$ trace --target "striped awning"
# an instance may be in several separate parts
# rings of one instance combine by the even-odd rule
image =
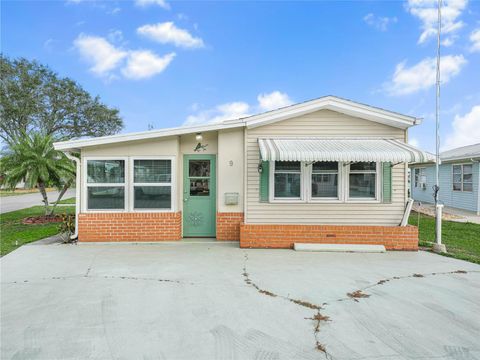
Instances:
[[[394,139],[371,139],[299,138],[262,138],[258,139],[261,156],[262,161],[304,161],[308,162],[313,161],[370,162],[390,162],[394,163],[407,162],[424,162],[435,161],[433,156],[410,145]]]

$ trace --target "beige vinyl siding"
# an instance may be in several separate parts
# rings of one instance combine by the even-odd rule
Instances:
[[[405,142],[406,132],[400,129],[353,117],[327,110],[322,110],[314,113],[286,120],[276,123],[246,130],[247,175],[246,180],[247,195],[246,202],[246,223],[273,224],[304,224],[387,225],[398,225],[402,219],[407,191],[405,184],[406,174],[405,164],[394,165],[392,172],[392,204],[373,203],[259,203],[259,175],[257,170],[259,159],[258,137],[325,136],[339,137],[346,136],[366,137],[379,136],[399,139]]]

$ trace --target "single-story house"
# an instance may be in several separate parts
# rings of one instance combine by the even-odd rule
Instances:
[[[219,240],[239,240],[241,247],[291,248],[295,242],[346,244],[383,244],[388,249],[417,250],[418,230],[411,226],[401,226],[408,198],[407,172],[409,162],[426,162],[429,155],[407,143],[408,128],[421,122],[417,118],[332,96],[327,96],[253,116],[200,126],[183,127],[54,143],[55,148],[66,153],[79,152],[77,188],[78,241],[171,241],[189,237],[211,237]]]
[[[440,153],[439,178],[439,201],[447,206],[474,212],[480,216],[480,194],[479,190],[480,176],[480,143],[472,145],[461,147]],[[414,200],[427,203],[433,203],[433,187],[435,183],[435,166],[431,163],[416,163],[411,165],[411,195]]]

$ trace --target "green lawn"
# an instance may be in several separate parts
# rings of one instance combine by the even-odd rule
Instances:
[[[57,234],[58,232],[59,223],[42,224],[28,225],[22,224],[22,219],[32,216],[44,215],[44,206],[36,206],[31,208],[5,213],[0,215],[0,254],[2,256],[14,250],[22,245]],[[61,214],[66,212],[70,214],[75,212],[74,207],[62,207],[56,209],[56,214]]]
[[[60,204],[75,204],[75,202],[76,198],[74,197],[70,197],[72,198],[63,199],[58,203]]]
[[[38,189],[34,188],[32,189],[17,189],[13,191],[11,190],[0,190],[0,197],[4,197],[21,195],[34,193],[38,193],[39,191]],[[46,188],[47,192],[56,190],[53,188]]]
[[[468,223],[461,223],[449,221],[442,221],[442,242],[446,245],[447,251],[446,255],[456,258],[480,264],[480,224]],[[419,227],[419,245],[431,247],[435,239],[435,218],[421,214],[418,218],[418,213],[412,212],[409,219],[409,223]]]

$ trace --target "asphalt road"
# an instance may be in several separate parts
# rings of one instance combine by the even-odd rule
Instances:
[[[38,205],[43,205],[42,198],[41,194],[38,192],[33,193],[14,196],[0,197],[0,213],[4,213],[8,212],[22,209],[27,208]],[[51,191],[47,193],[49,201],[55,201],[58,196],[58,191]],[[70,198],[75,196],[75,189],[70,189],[63,195],[62,199]]]
[[[187,243],[179,242],[174,244],[60,244],[23,246],[0,259],[1,279],[1,358],[39,360],[53,359],[232,360],[343,360],[480,359],[480,301],[480,265],[424,252],[388,252],[384,254],[311,253],[283,250],[238,249],[238,244]]]

